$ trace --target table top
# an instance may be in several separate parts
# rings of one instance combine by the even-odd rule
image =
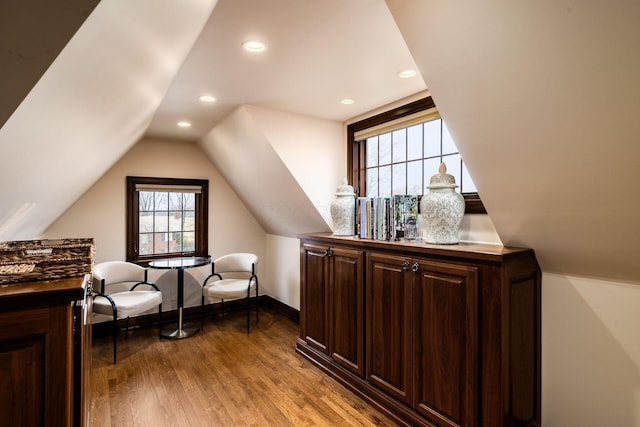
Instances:
[[[178,257],[176,258],[172,258],[162,259],[156,260],[149,262],[149,267],[157,269],[180,269],[198,267],[206,265],[211,263],[211,257]]]

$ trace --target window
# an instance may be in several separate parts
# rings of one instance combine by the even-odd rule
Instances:
[[[208,180],[137,177],[127,177],[127,261],[144,263],[154,259],[184,256],[208,256]]]
[[[486,213],[473,182],[451,137],[444,122],[440,117],[431,97],[429,97],[347,126],[347,132],[353,148],[349,152],[349,174],[352,178],[353,185],[358,195],[372,197],[387,197],[398,194],[409,194],[422,195],[429,183],[429,178],[438,171],[439,164],[444,161],[450,174],[454,175],[465,200],[467,213]]]

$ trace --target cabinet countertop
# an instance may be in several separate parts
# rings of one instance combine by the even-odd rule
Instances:
[[[54,280],[20,282],[9,284],[4,284],[0,286],[0,310],[4,311],[6,310],[17,309],[28,306],[61,304],[83,299],[85,295],[87,283],[84,276],[68,278]]]
[[[487,261],[500,261],[511,256],[516,256],[533,253],[532,249],[525,248],[509,247],[497,244],[490,244],[463,242],[457,244],[445,245],[430,244],[422,242],[386,241],[367,239],[363,239],[356,236],[335,236],[330,233],[310,233],[298,235],[299,239],[320,241],[328,243],[334,242],[338,242],[356,247],[386,251],[401,251],[418,255],[460,256],[461,252],[467,256],[475,259]]]

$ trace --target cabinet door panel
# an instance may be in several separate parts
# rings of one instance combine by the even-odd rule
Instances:
[[[414,404],[417,410],[442,425],[471,427],[477,425],[477,418],[475,401],[477,394],[477,269],[472,267],[421,261],[415,279],[413,302],[415,337],[414,341],[416,368],[415,395],[416,400]]]
[[[328,247],[306,244],[302,247],[302,272],[301,307],[301,337],[310,345],[326,353],[328,352],[328,306],[329,276]]]
[[[364,375],[363,365],[364,361],[364,335],[363,330],[364,306],[364,252],[334,247],[331,265],[331,282],[330,333],[332,334],[330,351],[334,360],[344,367],[360,376]]]
[[[410,315],[411,288],[410,283],[411,271],[406,268],[407,258],[385,255],[369,254],[367,264],[368,289],[367,294],[367,358],[367,378],[371,383],[399,400],[410,403],[411,399],[411,364]]]

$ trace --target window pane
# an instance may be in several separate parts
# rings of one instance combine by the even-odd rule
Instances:
[[[154,207],[156,211],[161,210],[168,210],[168,194],[170,193],[160,192],[155,192],[155,205]]]
[[[407,194],[417,195],[424,194],[424,189],[422,181],[423,174],[422,161],[418,160],[407,163]]]
[[[185,252],[191,252],[195,251],[195,233],[193,232],[186,232],[184,233],[183,234],[183,247],[182,251]]]
[[[386,165],[391,163],[391,133],[387,133],[379,136],[379,165]]]
[[[442,122],[442,151],[443,155],[454,153],[457,153],[458,151],[444,122]]]
[[[437,158],[427,159],[424,160],[424,172],[425,188],[430,184],[430,178],[434,175],[438,173],[440,163],[440,159],[438,156]]]
[[[454,155],[446,156],[443,157],[443,161],[446,165],[447,173],[453,175],[455,179],[457,185],[460,185],[461,179],[461,159],[459,153]]]
[[[183,221],[183,231],[195,231],[195,212],[193,211],[186,211],[184,212]]]
[[[154,253],[167,253],[168,251],[168,238],[167,233],[156,233],[158,232],[154,233]]]
[[[367,183],[366,197],[378,197],[378,168],[367,169],[366,177]]]
[[[154,192],[138,192],[139,208],[139,212],[148,211],[153,211],[154,203]]]
[[[407,189],[406,188],[406,163],[401,163],[393,165],[393,190],[392,194],[406,194]]]
[[[422,150],[422,125],[415,125],[407,129],[408,159],[409,160],[423,159]]]
[[[171,211],[169,214],[169,231],[182,231],[182,212],[180,211]]]
[[[169,210],[181,210],[182,208],[182,193],[178,193],[172,192],[170,193],[169,194]]]
[[[168,231],[168,212],[164,211],[166,212],[158,211],[160,212],[155,212],[154,217],[154,231],[157,232],[161,232]]]
[[[393,158],[393,163],[400,162],[405,162],[406,160],[407,147],[406,140],[406,129],[402,129],[392,132]]]
[[[366,144],[366,167],[378,166],[378,136],[372,137],[367,139]]]
[[[379,167],[379,187],[378,196],[383,197],[387,197],[391,196],[391,167],[389,166]]]
[[[465,164],[463,163],[462,179],[461,186],[461,192],[468,193],[477,192],[477,189],[469,173]]]
[[[183,209],[186,210],[190,210],[195,211],[195,194],[193,193],[183,193]]]
[[[176,252],[182,252],[182,233],[180,232],[172,232],[174,233],[169,233],[169,234],[171,238],[169,242],[169,252],[175,253]]]
[[[139,255],[146,255],[153,254],[153,233],[141,233],[139,236]]]
[[[139,214],[139,231],[140,233],[147,232],[152,232],[153,230],[153,212],[142,212],[142,210]]]
[[[441,136],[441,120],[437,119],[424,124],[424,154],[425,158],[429,157],[440,156],[441,152],[440,148]]]

